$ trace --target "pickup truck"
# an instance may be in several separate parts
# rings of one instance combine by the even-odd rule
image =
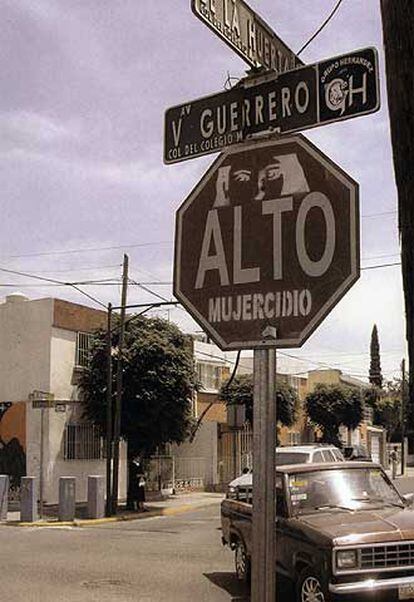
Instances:
[[[354,462],[349,462],[282,466],[276,469],[276,573],[291,581],[297,602],[328,602],[345,599],[359,602],[365,598],[376,601],[414,600],[414,511],[412,507],[413,495],[401,496],[380,466],[371,462]],[[245,481],[230,492],[221,507],[222,541],[235,552],[235,565],[237,576],[243,580],[249,580],[252,545],[252,484],[247,475]]]

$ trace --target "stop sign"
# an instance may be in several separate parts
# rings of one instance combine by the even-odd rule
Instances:
[[[303,136],[296,136],[272,141],[262,141],[232,148],[221,154],[177,211],[176,222],[174,294],[222,350],[300,346],[359,277],[359,225],[358,184]]]

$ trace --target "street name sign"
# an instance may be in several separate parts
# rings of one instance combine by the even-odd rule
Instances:
[[[252,137],[275,131],[283,134],[290,133],[375,112],[380,107],[378,64],[378,56],[375,48],[366,48],[277,75],[272,74],[253,80],[247,78],[238,86],[233,89],[185,103],[168,109],[165,114],[164,143],[164,162],[169,164],[220,151],[224,148],[240,143]]]
[[[175,247],[174,294],[199,324],[223,350],[277,347],[300,347],[346,292],[359,277],[359,225],[358,184],[303,136],[296,136],[272,141],[258,141],[232,148],[221,154],[177,211]]]
[[[265,21],[242,0],[192,0],[191,5],[193,13],[221,38],[253,68],[263,67],[281,73],[304,63],[294,54]]]
[[[35,409],[41,409],[53,407],[55,402],[54,394],[49,392],[39,390],[35,390],[29,394],[29,399],[32,403],[32,407]]]

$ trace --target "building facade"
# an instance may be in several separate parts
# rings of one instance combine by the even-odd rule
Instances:
[[[20,294],[8,295],[0,307],[0,337],[3,343],[0,350],[0,472],[10,473],[12,484],[17,485],[20,477],[24,474],[39,478],[44,503],[55,504],[58,499],[58,482],[60,476],[76,476],[76,496],[78,501],[86,501],[87,475],[105,475],[104,442],[98,428],[84,420],[78,385],[79,374],[86,366],[89,341],[92,333],[97,329],[106,326],[106,312],[58,299],[48,298],[31,300]],[[35,391],[51,394],[55,398],[52,407],[44,409],[37,408],[32,400]],[[122,445],[121,455],[120,498],[125,497],[126,478],[125,449]],[[12,462],[12,456],[20,460]]]

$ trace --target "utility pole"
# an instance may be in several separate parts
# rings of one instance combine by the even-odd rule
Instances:
[[[401,474],[404,475],[405,471],[405,464],[406,460],[405,455],[405,392],[406,388],[405,383],[405,359],[402,359],[401,366],[402,379],[401,386],[401,413],[400,417],[401,427]]]
[[[414,426],[411,422],[414,408],[414,247],[413,243],[414,233],[414,181],[412,175],[414,159],[414,96],[412,92],[414,85],[413,57],[414,53],[413,35],[414,7],[412,0],[381,0],[381,7],[386,65],[388,98],[394,166],[398,196],[398,224],[400,233],[402,273],[405,302],[406,324],[406,336],[408,351],[408,372],[407,425],[407,436],[414,437]]]
[[[124,254],[122,286],[120,316],[120,327],[118,347],[118,357],[116,381],[116,392],[114,421],[113,444],[113,468],[112,491],[112,513],[117,513],[118,497],[119,465],[119,450],[121,426],[122,402],[122,382],[123,360],[123,353],[125,326],[125,316],[127,297],[128,275],[128,255]]]
[[[276,589],[276,532],[275,516],[276,512],[275,477],[276,417],[276,349],[254,349],[253,456],[253,468],[252,569],[251,596],[252,602],[274,602]]]
[[[113,429],[112,420],[113,416],[112,405],[112,304],[108,303],[107,326],[107,345],[106,349],[107,357],[107,380],[106,403],[106,516],[111,516],[112,512],[112,439]]]
[[[40,438],[40,467],[39,490],[39,516],[42,520],[44,513],[44,451],[44,447],[45,415],[45,409],[43,406],[41,409]]]

